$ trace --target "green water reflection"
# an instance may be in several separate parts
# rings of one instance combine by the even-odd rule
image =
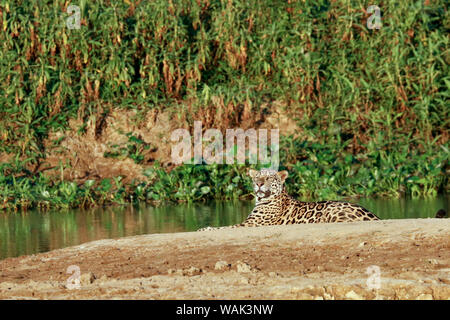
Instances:
[[[113,238],[143,234],[193,231],[205,226],[221,226],[230,225],[242,222],[252,210],[253,202],[235,201],[237,202],[212,202],[204,204],[169,205],[160,207],[142,206],[115,207],[86,210],[77,210],[42,212],[35,211],[19,213],[0,213],[0,259],[17,256],[42,252],[100,239]],[[434,199],[361,199],[351,201],[362,205],[384,219],[421,218],[433,217],[437,211],[442,208],[448,212],[450,197],[441,197]]]

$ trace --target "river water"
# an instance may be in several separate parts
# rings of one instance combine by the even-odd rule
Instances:
[[[0,213],[0,259],[43,252],[100,239],[113,238],[144,234],[194,231],[204,226],[225,226],[242,222],[253,209],[253,201],[234,201],[216,202],[175,205],[168,205],[156,207],[146,205],[100,208],[88,210],[63,210],[44,212],[34,211],[14,213]],[[362,198],[350,201],[359,204],[373,212],[383,219],[424,218],[434,217],[437,211],[441,208],[449,212],[450,196],[441,196],[433,199],[368,199]]]

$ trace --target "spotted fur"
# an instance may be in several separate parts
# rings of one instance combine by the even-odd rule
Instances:
[[[228,227],[213,228],[209,227],[201,229],[198,231],[227,228],[244,227],[309,223],[327,223],[342,222],[365,221],[380,220],[376,215],[361,206],[347,202],[335,201],[305,202],[298,201],[287,194],[284,187],[284,182],[288,175],[287,171],[278,172],[273,170],[265,169],[258,171],[250,169],[249,174],[253,181],[254,190],[256,203],[254,209],[243,223]]]

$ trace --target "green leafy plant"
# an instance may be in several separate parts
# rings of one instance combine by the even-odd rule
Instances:
[[[448,103],[450,88],[448,38],[449,17],[446,2],[437,0],[423,2],[393,1],[380,4],[383,18],[381,30],[369,30],[366,26],[368,15],[365,11],[371,3],[365,0],[247,1],[210,0],[152,1],[84,1],[80,3],[83,24],[79,30],[71,30],[65,25],[67,1],[19,1],[0,2],[0,44],[0,145],[0,159],[9,159],[0,164],[0,207],[8,210],[99,205],[139,200],[144,201],[189,201],[244,198],[249,196],[251,186],[243,166],[181,166],[169,172],[157,165],[149,169],[149,180],[127,186],[117,180],[75,185],[71,182],[42,176],[36,169],[45,160],[49,147],[61,142],[46,143],[50,132],[65,131],[70,119],[80,119],[78,135],[86,134],[90,117],[97,119],[100,125],[113,109],[117,112],[133,109],[140,115],[152,109],[172,109],[189,120],[212,110],[237,126],[245,114],[264,113],[261,106],[277,102],[288,117],[296,120],[299,138],[283,137],[280,148],[281,164],[291,172],[287,186],[293,195],[323,199],[357,195],[368,196],[434,196],[448,191],[449,124]],[[111,146],[105,157],[129,158],[139,164],[144,164],[144,154],[151,147],[133,133],[127,133],[127,143]]]

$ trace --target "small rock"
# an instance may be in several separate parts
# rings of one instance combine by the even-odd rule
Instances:
[[[183,270],[183,275],[186,276],[186,275],[189,276],[198,275],[202,273],[202,270],[193,266],[192,266],[188,269]]]
[[[176,270],[174,269],[168,269],[167,272],[170,276],[170,274],[175,274],[176,272]]]
[[[275,277],[278,276],[278,273],[274,272],[270,272],[267,274],[271,277]]]
[[[217,261],[215,265],[215,270],[229,270],[231,268],[231,264],[229,264],[225,261]]]
[[[88,285],[92,283],[93,283],[96,278],[94,274],[91,272],[87,272],[89,273],[82,274],[80,277],[80,284],[83,285]]]
[[[433,265],[437,265],[439,262],[435,259],[428,259],[427,262]]]
[[[358,246],[358,248],[364,247],[367,243],[365,242],[361,242]]]
[[[242,273],[252,272],[251,271],[251,266],[246,263],[239,261],[237,263],[237,272]]]
[[[346,298],[354,300],[363,300],[363,297],[362,297],[356,293],[352,290],[348,292],[347,292],[345,296]]]

